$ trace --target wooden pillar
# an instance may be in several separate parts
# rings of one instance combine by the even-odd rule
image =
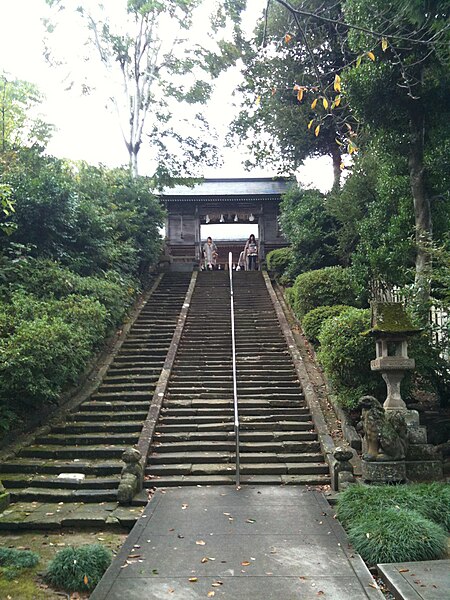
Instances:
[[[265,260],[265,224],[264,205],[262,202],[261,205],[258,220],[258,227],[259,249],[259,257],[261,261]]]

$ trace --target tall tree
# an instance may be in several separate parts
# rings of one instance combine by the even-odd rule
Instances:
[[[229,46],[208,40],[209,24],[197,30],[208,47],[204,47],[197,43],[190,32],[196,17],[208,18],[208,13],[201,0],[122,0],[120,9],[94,1],[88,8],[74,0],[68,3],[61,0],[47,0],[48,4],[56,8],[57,12],[51,22],[47,21],[48,31],[54,31],[56,19],[68,5],[81,19],[89,32],[89,48],[94,48],[112,83],[118,73],[121,80],[121,91],[111,90],[110,98],[119,117],[123,137],[128,153],[131,173],[136,177],[138,173],[138,157],[145,133],[149,134],[149,143],[167,168],[167,162],[177,154],[177,145],[186,143],[187,151],[178,167],[195,164],[201,159],[212,159],[214,152],[207,135],[202,136],[207,126],[201,113],[194,114],[185,128],[190,132],[185,136],[173,127],[174,113],[180,117],[180,103],[204,104],[211,94],[211,73],[227,66],[234,60],[229,51]],[[211,32],[227,27],[230,17],[235,26],[235,36],[239,37],[238,25],[241,11],[245,8],[245,0],[236,2],[214,3],[215,12]],[[167,144],[167,138],[173,138],[172,146]],[[201,7],[204,11],[203,16],[198,12]]]
[[[334,185],[339,186],[341,171],[341,147],[336,142],[336,138],[342,142],[341,128],[345,107],[340,98],[332,112],[331,108],[336,93],[334,89],[336,73],[340,72],[348,60],[346,47],[341,42],[342,35],[341,28],[325,22],[314,21],[303,24],[296,16],[273,2],[268,2],[265,18],[256,27],[254,40],[245,56],[244,82],[239,90],[243,93],[243,108],[233,125],[233,132],[247,143],[254,152],[256,162],[271,163],[284,172],[292,172],[300,166],[306,157],[316,155],[330,155],[333,161]],[[293,6],[303,5],[310,10],[320,10],[323,3],[318,0],[294,1]],[[333,3],[330,12],[337,22],[341,16],[341,2]]]
[[[267,11],[275,5],[283,7],[295,24],[295,33],[302,35],[320,25],[332,27],[345,60],[338,72],[330,66],[320,53],[316,53],[314,60],[318,68],[316,81],[318,87],[314,111],[322,104],[326,112],[316,113],[309,124],[313,123],[319,136],[329,116],[338,116],[342,125],[337,142],[344,149],[352,153],[364,147],[364,138],[370,138],[374,128],[400,133],[403,138],[402,148],[408,154],[409,176],[415,224],[416,250],[416,289],[422,302],[428,298],[431,263],[431,254],[426,250],[432,239],[432,200],[433,196],[426,157],[431,131],[445,124],[446,105],[442,102],[450,94],[450,49],[449,0],[399,0],[395,2],[383,0],[342,0],[341,10],[336,14],[336,5],[282,0],[267,0]],[[334,74],[333,89],[337,93],[331,104],[326,94],[331,84],[324,74]],[[362,123],[364,135],[359,135],[354,122],[355,117]],[[336,114],[346,102],[349,108],[342,116]],[[291,31],[284,38],[285,43],[290,42],[293,36]],[[273,111],[273,119],[277,120],[277,113]],[[291,59],[289,54],[285,69]]]

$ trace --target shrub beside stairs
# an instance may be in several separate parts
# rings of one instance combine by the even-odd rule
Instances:
[[[53,426],[50,433],[36,438],[33,444],[22,449],[15,458],[0,463],[0,477],[5,487],[10,493],[12,502],[82,502],[97,503],[116,500],[120,473],[123,466],[121,456],[125,448],[136,443],[149,407],[172,337],[190,280],[190,274],[166,274],[141,311],[114,359],[97,391],[74,412],[68,415],[66,422]],[[85,478],[75,484],[69,476],[75,472]],[[65,479],[61,474],[70,474]]]

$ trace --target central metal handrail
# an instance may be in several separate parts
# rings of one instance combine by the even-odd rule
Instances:
[[[233,378],[234,415],[234,428],[236,447],[236,473],[235,477],[236,483],[236,488],[239,489],[240,485],[240,467],[239,434],[240,427],[239,420],[237,390],[237,378],[236,357],[235,334],[234,305],[233,276],[233,269],[232,252],[229,252],[229,266],[230,288],[230,300],[231,322],[232,344],[232,356]]]

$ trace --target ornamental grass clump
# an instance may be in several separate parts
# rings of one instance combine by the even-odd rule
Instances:
[[[62,589],[68,592],[81,592],[92,591],[98,583],[111,562],[112,558],[111,552],[100,544],[84,545],[77,548],[69,547],[58,553],[49,565],[45,578],[46,582],[58,589]]]
[[[441,526],[446,530],[450,530],[450,485],[443,483],[427,483],[406,485],[364,486],[351,486],[339,495],[337,507],[337,516],[345,528],[349,528],[359,516],[367,512],[383,510],[387,508],[398,508],[414,510],[422,516]]]
[[[380,510],[367,510],[348,527],[348,536],[355,549],[368,564],[373,565],[381,563],[418,561],[440,559],[446,555],[447,547],[447,535],[442,527],[423,517],[417,511],[401,508],[387,508]]]
[[[32,568],[36,566],[40,559],[38,554],[28,550],[19,550],[12,548],[0,548],[0,574],[7,579],[13,579],[19,575],[22,570]]]

